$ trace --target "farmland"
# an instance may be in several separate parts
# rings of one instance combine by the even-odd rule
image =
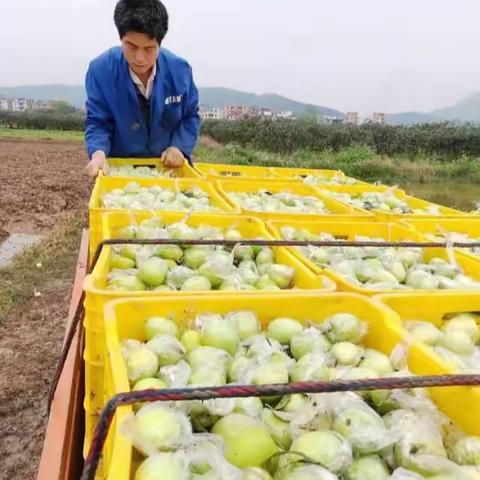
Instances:
[[[85,159],[82,143],[16,140],[0,140],[0,181],[2,185],[0,200],[0,217],[3,229],[12,232],[38,233],[44,237],[41,243],[18,257],[7,269],[0,271],[0,449],[0,478],[34,478],[42,445],[46,418],[46,397],[63,336],[81,229],[86,225],[86,207],[91,185],[82,172]]]

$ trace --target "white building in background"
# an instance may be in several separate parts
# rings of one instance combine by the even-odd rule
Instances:
[[[359,123],[359,113],[357,112],[347,112],[346,115],[345,119],[345,123],[351,124],[354,125],[358,125]]]
[[[252,106],[248,106],[246,107],[242,107],[244,117],[251,118],[257,117],[258,115],[258,110],[256,107]]]
[[[373,115],[373,123],[380,124],[385,124],[386,120],[386,114],[381,112],[375,112]]]
[[[255,118],[262,118],[275,120],[276,119],[290,119],[294,120],[297,118],[292,111],[283,111],[279,113],[267,108],[261,108],[259,109],[253,106],[232,105],[228,105],[223,108],[210,108],[200,107],[200,117],[203,119],[222,119],[235,121],[236,120]]]
[[[36,101],[32,101],[31,108],[33,110],[40,110],[38,109],[44,110],[48,110],[53,108],[53,102],[48,100],[34,100]]]
[[[292,111],[283,111],[275,115],[278,117],[276,118],[287,119],[294,119],[296,118],[293,113]]]
[[[258,111],[255,107],[249,106],[242,106],[230,105],[224,107],[223,112],[223,118],[230,120],[238,120],[248,118],[252,118],[258,116]]]
[[[8,98],[3,95],[0,99],[0,111],[7,111],[22,112],[41,109],[46,110],[51,109],[53,105],[52,101],[38,100],[22,98]]]
[[[9,110],[16,112],[21,111],[20,108],[20,104],[19,99],[15,98],[9,100]]]
[[[0,97],[0,111],[8,111],[9,109],[9,103],[8,99],[4,97]]]
[[[266,118],[274,118],[274,113],[272,110],[265,108],[261,108],[259,114],[260,112],[260,116]]]
[[[28,110],[29,108],[29,104],[27,99],[23,98],[16,98],[12,99],[12,111],[19,112],[23,112]]]
[[[323,118],[325,123],[328,124],[340,124],[344,123],[344,119],[340,117],[334,116],[324,116]]]
[[[220,108],[205,109],[201,107],[200,110],[200,117],[203,119],[222,119],[223,117],[223,112]]]
[[[244,107],[240,106],[228,105],[230,106],[225,106],[223,110],[223,117],[227,120],[238,120],[242,118],[243,118],[244,112]]]

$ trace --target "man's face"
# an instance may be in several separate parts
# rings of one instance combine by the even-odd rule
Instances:
[[[156,39],[153,39],[142,33],[133,32],[129,32],[121,39],[124,55],[128,64],[135,74],[139,75],[139,76],[147,74],[153,67],[156,61],[160,47]]]

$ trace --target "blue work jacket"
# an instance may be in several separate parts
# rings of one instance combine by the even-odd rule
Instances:
[[[97,150],[103,150],[108,157],[159,157],[166,148],[173,146],[181,150],[191,164],[191,156],[199,134],[200,124],[198,101],[198,91],[193,80],[191,67],[185,60],[162,48],[157,59],[157,69],[150,101],[150,121],[148,126],[142,113],[136,88],[130,74],[128,65],[120,47],[114,47],[90,62],[85,84],[87,93],[86,144],[89,157]]]

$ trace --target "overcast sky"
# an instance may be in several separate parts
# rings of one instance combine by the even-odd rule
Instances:
[[[342,110],[357,110],[362,112],[383,111],[426,110],[451,104],[469,94],[480,90],[480,0],[164,0],[171,14],[171,28],[164,45],[192,63],[198,86],[222,86],[259,93],[277,93],[299,100],[328,106]],[[0,0],[0,85],[58,83],[81,84],[89,60],[119,41],[111,19],[116,0]]]

